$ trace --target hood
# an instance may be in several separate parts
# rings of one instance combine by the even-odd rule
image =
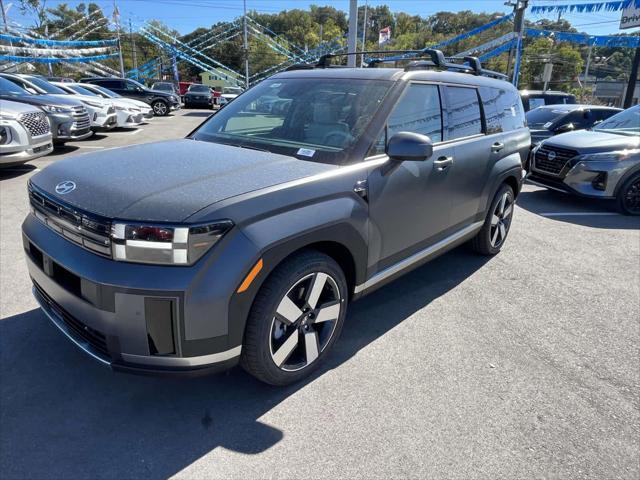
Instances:
[[[21,114],[26,113],[41,112],[41,110],[32,106],[26,104],[13,101],[5,100],[0,100],[0,116],[7,117],[16,117]]]
[[[611,133],[605,131],[591,130],[579,130],[581,131],[570,132],[554,136],[550,139],[545,141],[543,145],[551,145],[562,148],[576,150],[581,154],[613,151],[640,147],[640,137]]]
[[[277,154],[187,139],[183,139],[118,148],[78,155],[69,159],[57,161],[34,176],[31,182],[51,195],[80,209],[107,217],[128,220],[164,222],[181,222],[197,211],[212,204],[234,196],[331,170],[338,167],[298,159]],[[55,194],[55,185],[68,180],[75,182],[76,189],[64,195]]]
[[[157,96],[161,96],[170,97],[175,95],[175,94],[170,92],[164,91],[159,90],[147,89],[147,92],[151,93]]]
[[[77,94],[71,94],[67,97],[74,99],[82,101],[92,102],[101,104],[103,106],[110,106],[113,102],[109,100],[99,97],[87,95]],[[62,97],[62,95],[59,96]]]
[[[128,98],[124,97],[117,97],[110,100],[116,100],[139,108],[144,110],[149,109],[151,109],[150,105],[142,101]]]
[[[70,108],[80,106],[84,106],[81,101],[70,98],[63,98],[66,96],[57,96],[45,94],[29,94],[25,95],[2,95],[2,98],[28,104],[40,106],[45,105],[50,105]]]
[[[210,96],[213,94],[209,91],[210,92],[205,91],[201,92],[191,91],[187,91],[185,94],[185,96],[193,95],[196,96]]]

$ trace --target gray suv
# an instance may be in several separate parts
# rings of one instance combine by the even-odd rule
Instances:
[[[613,116],[589,130],[571,132],[556,136],[544,141],[532,151],[530,172],[527,178],[529,182],[552,189],[585,197],[616,200],[619,211],[631,215],[640,215],[640,104]]]
[[[440,51],[430,51],[432,61],[413,61],[405,68],[335,68],[324,61],[275,75],[245,92],[184,139],[131,146],[56,162],[30,179],[29,194],[32,211],[23,224],[24,247],[36,298],[49,318],[73,342],[98,361],[120,371],[173,374],[202,373],[228,368],[239,363],[259,380],[282,386],[305,377],[321,363],[340,334],[349,303],[465,241],[481,254],[494,255],[505,245],[522,179],[522,162],[529,152],[530,136],[517,90],[471,58],[468,65],[447,63]],[[266,114],[255,107],[277,96],[283,105],[276,114]]]

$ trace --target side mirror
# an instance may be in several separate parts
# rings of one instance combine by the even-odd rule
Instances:
[[[569,123],[567,124],[562,125],[558,126],[555,130],[555,133],[564,133],[572,131],[575,129],[573,123]]]
[[[392,159],[398,161],[424,161],[431,157],[433,153],[433,141],[427,136],[410,132],[398,132],[391,137],[387,143],[385,153]]]

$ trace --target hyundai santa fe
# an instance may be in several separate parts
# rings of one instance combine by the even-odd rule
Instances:
[[[404,68],[335,68],[327,65],[301,66],[274,76],[249,89],[184,139],[100,151],[56,162],[33,177],[28,186],[32,210],[23,223],[24,246],[35,295],[47,316],[68,338],[96,360],[116,370],[143,373],[179,374],[217,371],[239,364],[263,382],[282,386],[305,377],[329,354],[341,331],[349,303],[465,241],[481,254],[494,255],[502,249],[510,228],[530,140],[518,91],[470,57],[465,65],[447,63],[439,50],[430,52],[433,61],[414,60]],[[278,98],[280,106],[273,114],[255,107]]]

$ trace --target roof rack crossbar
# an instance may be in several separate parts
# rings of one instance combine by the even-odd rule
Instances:
[[[337,57],[364,55],[377,55],[400,54],[405,58],[388,58],[383,57],[367,59],[368,67],[375,67],[381,63],[407,60],[412,61],[405,67],[405,71],[432,68],[490,77],[503,80],[507,79],[506,75],[482,68],[482,62],[475,56],[466,56],[462,59],[456,57],[446,58],[441,50],[428,48],[420,50],[397,50],[365,51],[345,53],[330,53],[322,55],[316,63],[305,63],[292,65],[286,69],[287,71],[320,68],[340,67],[337,65],[331,65],[331,59]],[[465,63],[454,63],[461,60]]]

